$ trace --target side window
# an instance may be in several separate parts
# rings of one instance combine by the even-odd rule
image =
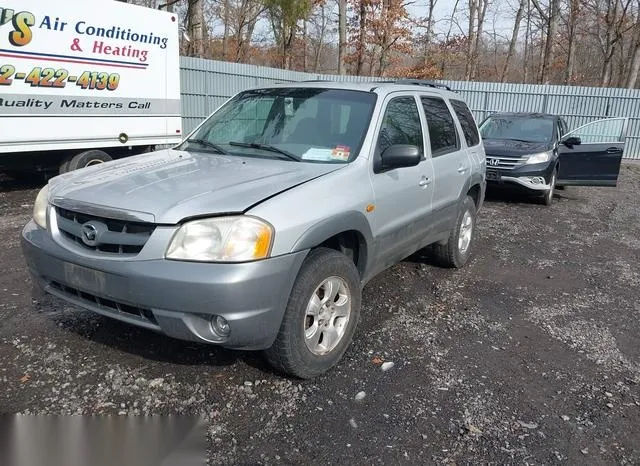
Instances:
[[[565,121],[561,118],[559,119],[560,127],[560,137],[564,136],[568,131],[568,128]]]
[[[456,129],[453,118],[445,102],[441,98],[435,97],[422,97],[421,99],[429,129],[432,157],[444,155],[458,150],[460,146]]]
[[[480,143],[480,139],[475,120],[471,112],[467,106],[463,101],[455,100],[450,101],[462,128],[465,139],[468,146],[471,147],[478,145]]]
[[[407,96],[392,99],[387,105],[384,116],[378,139],[378,149],[380,153],[390,146],[398,144],[407,144],[416,146],[420,148],[421,153],[424,153],[423,140],[423,136],[418,108],[414,98]]]
[[[625,138],[626,122],[626,118],[622,117],[599,120],[586,124],[571,131],[568,135],[580,137],[582,144],[595,143],[605,143],[624,142]]]

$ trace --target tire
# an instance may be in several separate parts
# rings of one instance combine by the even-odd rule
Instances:
[[[359,274],[353,261],[340,252],[326,248],[319,248],[311,251],[303,263],[292,289],[279,332],[272,347],[264,352],[267,360],[275,369],[285,374],[304,379],[316,377],[326,372],[339,362],[352,340],[359,317],[361,304],[361,283]],[[324,302],[324,292],[330,287],[337,291],[330,294],[336,298]],[[311,307],[313,301],[316,305]]]
[[[66,159],[62,161],[59,167],[59,174],[63,174],[68,172],[69,170],[69,165],[70,159]]]
[[[100,163],[107,162],[112,160],[111,156],[105,152],[100,150],[89,150],[84,152],[77,154],[70,159],[67,164],[66,171],[70,171],[83,168]],[[61,170],[63,169],[64,163],[61,166]]]
[[[445,244],[435,243],[432,249],[434,258],[440,266],[450,268],[459,268],[464,266],[469,260],[474,240],[474,236],[476,221],[476,206],[474,200],[468,195],[462,203],[460,210],[457,217],[455,226]]]
[[[555,192],[555,187],[557,176],[557,168],[553,171],[550,182],[550,187],[544,194],[541,201],[544,205],[548,206],[552,205],[554,192]]]

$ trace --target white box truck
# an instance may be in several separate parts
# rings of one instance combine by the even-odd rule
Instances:
[[[0,170],[10,174],[25,171],[67,171],[113,159],[153,150],[154,146],[179,143],[182,138],[180,107],[179,33],[177,14],[110,0],[67,0],[55,2],[47,0],[0,0]]]

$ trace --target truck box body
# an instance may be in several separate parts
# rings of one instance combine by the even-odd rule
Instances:
[[[75,151],[95,149],[116,153],[126,148],[178,143],[181,139],[178,15],[110,0],[66,0],[62,2],[43,0],[0,0],[0,168],[3,155],[47,151]]]

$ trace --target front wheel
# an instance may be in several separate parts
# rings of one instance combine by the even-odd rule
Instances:
[[[554,169],[550,179],[549,186],[548,190],[544,193],[542,200],[543,204],[547,206],[551,205],[553,201],[553,198],[556,186],[557,173],[557,169]]]
[[[436,260],[441,266],[451,268],[459,268],[463,266],[468,262],[470,255],[474,238],[476,219],[476,206],[474,200],[468,195],[463,202],[457,217],[455,225],[450,234],[445,244],[435,243],[433,246],[433,253]]]
[[[315,377],[324,373],[338,363],[351,342],[359,317],[361,302],[361,286],[359,274],[353,261],[340,252],[325,248],[319,248],[311,251],[303,264],[294,284],[280,329],[273,346],[264,352],[268,362],[276,369],[286,374],[305,379]]]

